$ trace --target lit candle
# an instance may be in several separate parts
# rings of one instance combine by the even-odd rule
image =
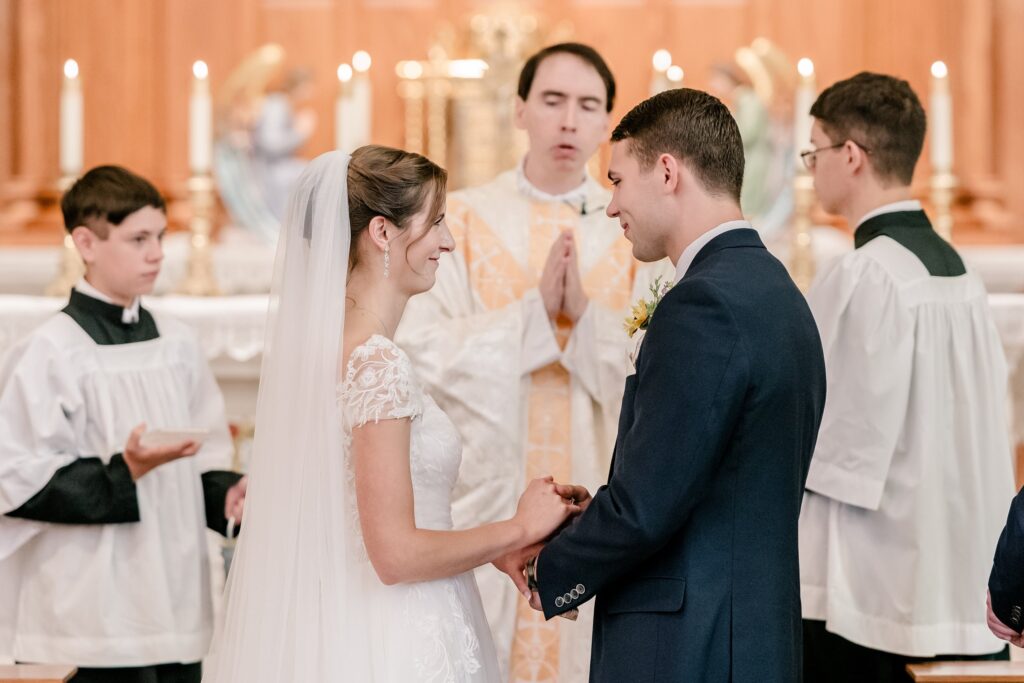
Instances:
[[[933,172],[946,173],[952,171],[953,159],[952,100],[950,91],[947,65],[941,61],[936,61],[931,65],[932,81],[929,116],[931,127],[931,161]]]
[[[489,67],[485,60],[477,59],[458,59],[448,61],[448,74],[450,78],[467,79],[478,79],[483,78]],[[413,77],[418,78],[422,73],[422,68],[420,68],[420,74]],[[418,62],[414,63],[419,66]]]
[[[817,95],[816,90],[814,63],[808,58],[801,58],[798,63],[797,67],[800,78],[796,89],[794,110],[795,116],[793,130],[794,149],[797,156],[798,168],[802,168],[802,163],[799,157],[800,152],[811,147],[810,139],[812,124],[810,112]]]
[[[672,65],[672,57],[668,50],[664,49],[659,49],[654,54],[652,60],[653,71],[649,89],[649,95],[652,96],[669,89],[673,87],[670,82],[667,76],[667,72]]]
[[[80,175],[83,165],[83,98],[78,65],[74,59],[68,59],[64,64],[64,76],[60,101],[60,118],[59,163],[62,176],[74,179]]]
[[[371,65],[371,57],[366,51],[358,51],[353,56],[352,61],[353,75],[352,84],[353,115],[352,119],[353,139],[354,149],[370,143],[371,139],[372,104],[372,90],[368,72]]]
[[[684,77],[684,71],[679,65],[671,65],[666,72],[666,76],[670,84],[670,88],[677,88],[681,87],[681,84]]]
[[[352,108],[351,83],[353,76],[353,69],[348,63],[338,65],[337,74],[339,82],[339,88],[335,106],[335,139],[336,149],[350,154],[354,149],[351,124],[353,116]]]
[[[189,106],[189,160],[191,172],[195,175],[206,175],[210,172],[212,155],[212,103],[208,79],[209,71],[206,63],[200,59],[193,64],[193,83]]]

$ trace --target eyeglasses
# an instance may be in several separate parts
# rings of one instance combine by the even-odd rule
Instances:
[[[833,145],[804,151],[800,153],[800,157],[807,169],[813,171],[816,166],[816,157],[819,152],[840,148],[845,146],[848,141],[861,149],[867,154],[871,154],[871,150],[853,140],[844,140],[844,141]]]

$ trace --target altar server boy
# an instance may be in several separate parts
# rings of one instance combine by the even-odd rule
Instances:
[[[231,447],[222,397],[194,332],[176,320],[153,314],[140,304],[140,296],[152,291],[163,257],[161,242],[167,225],[163,198],[148,181],[120,167],[104,166],[90,170],[62,197],[63,218],[87,269],[64,308],[17,345],[0,368],[0,657],[20,662],[73,664],[80,668],[74,683],[155,683],[199,681],[213,625],[205,527],[224,532],[228,518],[240,519],[246,481],[228,471]]]
[[[950,656],[960,659],[1006,657],[1004,644],[990,633],[986,623],[985,588],[991,558],[1012,493],[1013,478],[1006,412],[1007,367],[982,280],[967,268],[954,247],[936,233],[918,201],[911,198],[911,179],[925,138],[925,112],[907,82],[881,74],[862,73],[826,88],[812,107],[811,149],[803,154],[824,209],[845,217],[854,232],[855,249],[819,278],[807,295],[824,345],[828,388],[824,414],[807,480],[800,522],[800,560],[805,642],[805,681],[906,681],[906,662]]]

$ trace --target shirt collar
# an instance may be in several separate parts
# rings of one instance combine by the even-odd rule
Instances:
[[[676,267],[676,273],[675,282],[678,283],[685,275],[693,261],[702,248],[715,238],[731,230],[752,228],[751,222],[744,220],[735,220],[723,223],[701,235],[683,250]]]
[[[923,211],[921,203],[917,200],[900,200],[902,201],[893,202],[876,208],[864,215],[857,224],[858,227],[870,219],[887,213],[917,211]]]
[[[108,304],[117,305],[111,298],[101,292],[89,283],[83,276],[75,286],[75,288],[78,292]],[[133,324],[139,321],[140,298],[136,297],[128,307],[124,307],[122,312],[121,319],[124,324]]]

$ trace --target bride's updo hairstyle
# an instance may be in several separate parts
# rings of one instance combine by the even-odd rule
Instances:
[[[352,152],[347,174],[349,213],[351,228],[351,244],[349,260],[349,271],[358,263],[357,239],[375,216],[382,216],[400,229],[408,228],[409,220],[429,205],[428,225],[437,220],[444,212],[447,180],[447,172],[429,159],[419,154],[379,145],[365,145]]]

